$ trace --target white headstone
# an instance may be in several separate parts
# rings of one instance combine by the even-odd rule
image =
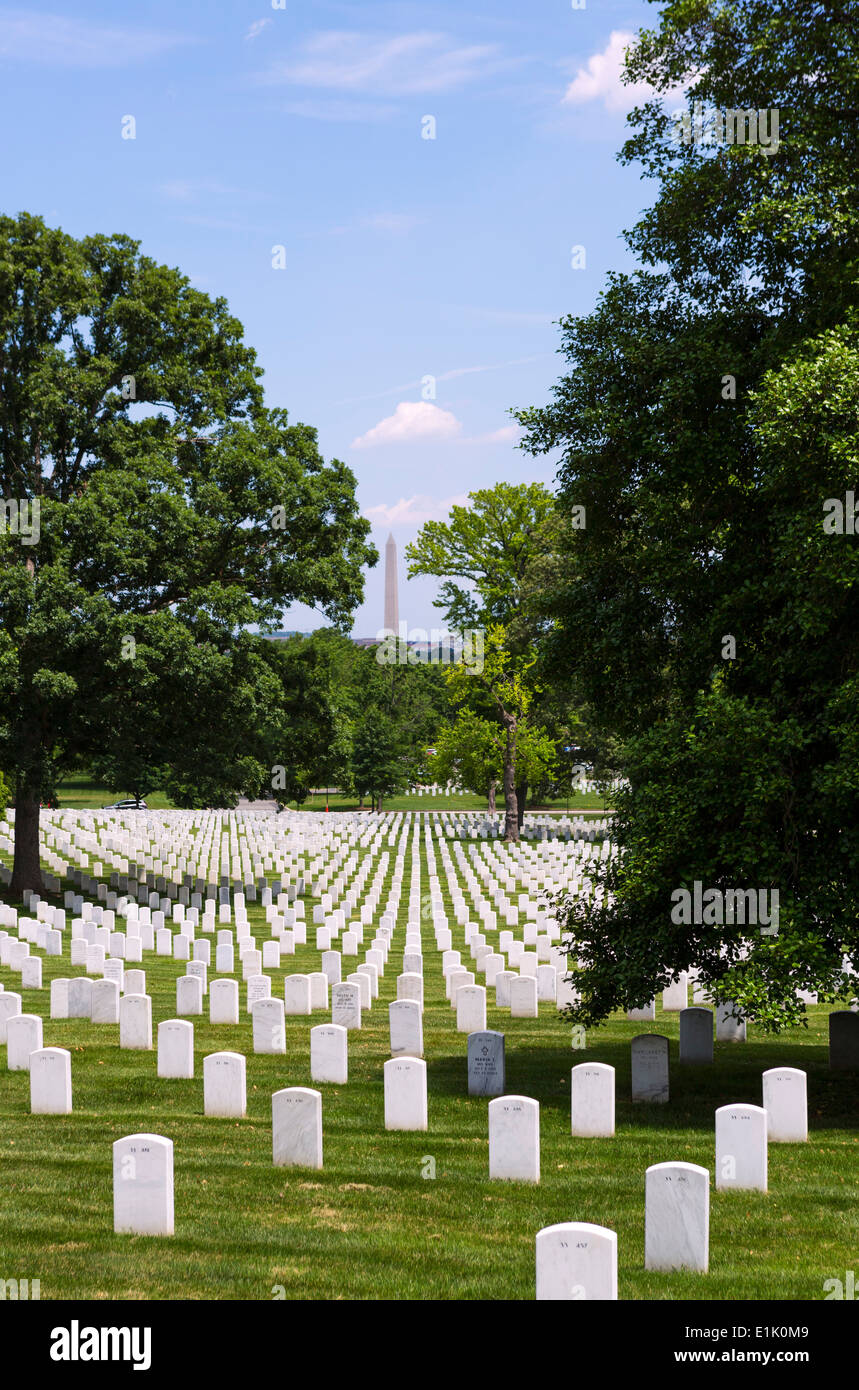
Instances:
[[[203,1012],[203,982],[198,976],[186,975],[178,978],[176,984],[176,1011],[178,1016],[200,1016]]]
[[[489,1103],[489,1179],[509,1179],[534,1182],[540,1182],[539,1102],[531,1098],[515,1095],[499,1096]]]
[[[51,981],[50,990],[50,1019],[68,1019],[68,995],[70,980],[66,978],[58,978]]]
[[[35,1050],[30,1056],[30,1108],[32,1114],[72,1114],[71,1056],[68,1050],[56,1046]]]
[[[28,957],[22,962],[21,979],[21,985],[23,989],[42,990],[42,960],[38,957]]]
[[[708,1169],[686,1162],[662,1162],[646,1169],[645,1269],[668,1271],[684,1268],[698,1272],[707,1272],[709,1252],[709,1195],[710,1175]]]
[[[511,1017],[538,1018],[537,982],[535,976],[525,975],[519,975],[512,980],[510,986],[510,1005]]]
[[[157,1033],[157,1074],[160,1079],[185,1079],[194,1077],[194,1025],[186,1020],[174,1019],[159,1023]]]
[[[404,1055],[387,1060],[384,1065],[384,1105],[386,1130],[424,1131],[428,1128],[427,1075],[426,1062],[422,1059]]]
[[[322,951],[321,962],[321,969],[326,976],[330,985],[340,984],[342,977],[342,958],[340,952],[335,950]]]
[[[686,1009],[688,1002],[688,976],[686,972],[682,972],[679,976],[668,988],[663,991],[663,1011],[680,1011]]]
[[[551,964],[540,964],[537,969],[536,979],[537,985],[537,996],[538,1002],[555,1002],[557,991],[557,972],[555,966]]]
[[[285,1012],[288,1016],[305,1016],[311,1014],[311,986],[309,977],[304,974],[293,974],[285,977],[284,986]]]
[[[95,1024],[117,1024],[119,1020],[120,992],[119,985],[116,981],[109,979],[104,979],[93,982],[91,998],[91,1021]]]
[[[731,1002],[723,1001],[716,1004],[716,1041],[745,1042],[747,1037],[747,1025],[745,1019],[739,1020],[733,1011],[735,1007]]]
[[[316,1082],[346,1084],[348,1080],[348,1037],[346,1028],[332,1023],[319,1024],[310,1030],[311,1060],[311,1079]]]
[[[173,1176],[173,1145],[171,1140],[156,1135],[140,1133],[118,1139],[113,1146],[114,1232],[155,1235],[172,1235],[174,1231]]]
[[[536,1300],[541,1301],[617,1301],[617,1234],[609,1229],[588,1223],[560,1223],[538,1231],[536,1238]]]
[[[500,1008],[510,1008],[510,989],[512,981],[518,977],[516,972],[502,970],[495,976],[496,1006]]]
[[[607,1064],[596,1062],[586,1062],[571,1068],[571,1133],[578,1137],[612,1137],[615,1132],[615,1068]]]
[[[472,984],[461,986],[456,992],[457,1032],[467,1034],[486,1031],[486,987]]]
[[[43,1026],[41,1016],[19,1013],[10,1017],[7,1022],[7,1069],[11,1071],[28,1071],[30,1066],[30,1055],[43,1047]]]
[[[322,1098],[320,1092],[306,1087],[293,1087],[279,1090],[272,1095],[273,1162],[276,1166],[296,1166],[319,1169],[323,1166]]]
[[[86,977],[75,977],[70,980],[68,995],[68,1018],[90,1018],[93,981]]]
[[[119,1011],[120,1033],[120,1048],[134,1050],[150,1050],[152,1046],[152,998],[147,995],[134,995],[126,994],[121,998]]]
[[[397,998],[401,1000],[405,999],[417,1001],[423,1008],[424,990],[423,975],[412,972],[405,972],[397,977]]]
[[[776,1067],[763,1072],[763,1106],[767,1114],[767,1134],[769,1142],[805,1142],[808,1138],[807,1105],[807,1077],[804,1071],[789,1067]]]
[[[422,1011],[420,1005],[414,1000],[404,999],[393,1001],[389,1006],[390,1048],[392,1057],[404,1054],[419,1057],[423,1056],[423,1040]]]
[[[747,1104],[726,1105],[716,1110],[716,1187],[720,1190],[726,1189],[767,1190],[767,1113],[764,1108]]]
[[[246,1113],[246,1058],[241,1054],[229,1050],[210,1054],[204,1058],[204,1112],[207,1116],[233,1118],[243,1117]]]
[[[628,1021],[644,1022],[650,1021],[654,1021],[656,1016],[656,1002],[654,998],[649,1004],[641,1008],[635,1008],[627,1010],[627,1017]]]
[[[285,1017],[284,1002],[277,998],[258,1000],[252,1007],[253,1037],[253,1049],[255,1054],[284,1054],[286,1050],[285,1039]]]
[[[216,979],[210,984],[209,993],[209,1021],[213,1024],[237,1024],[239,1020],[239,986],[237,980],[227,979]]]

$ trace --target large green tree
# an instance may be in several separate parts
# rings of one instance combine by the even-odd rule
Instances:
[[[512,485],[500,482],[493,487],[468,493],[470,506],[454,506],[447,521],[430,521],[423,524],[415,541],[406,547],[409,577],[428,575],[443,580],[434,605],[444,611],[444,619],[454,631],[497,624],[512,629],[514,622],[523,620],[523,598],[533,590],[533,570],[542,562],[554,539],[555,511],[553,495],[540,483]],[[541,623],[540,610],[532,606],[528,610],[535,625]],[[522,645],[526,645],[534,633],[522,632]]]
[[[549,575],[553,573],[567,521],[560,518],[553,496],[541,483],[500,484],[468,493],[470,506],[453,506],[448,520],[425,522],[415,541],[406,548],[410,576],[431,575],[442,580],[435,606],[443,609],[446,621],[453,630],[477,630],[486,644],[488,631],[494,631],[492,662],[498,667],[502,642],[510,657],[504,679],[510,676],[513,663],[518,663],[520,684],[514,702],[518,708],[526,690],[520,680],[535,667],[536,646],[551,625],[541,595]],[[475,714],[495,720],[503,732],[504,763],[502,781],[505,797],[505,820],[508,834],[521,827],[527,795],[527,767],[524,759],[518,759],[517,721],[522,717],[497,699],[503,682],[493,690],[480,678],[460,687],[464,699],[467,690]],[[532,679],[529,702],[536,693]]]
[[[582,1022],[602,1020],[613,1008],[642,1004],[677,971],[696,966],[718,994],[767,1028],[778,1029],[803,1016],[800,988],[835,997],[849,987],[841,956],[859,961],[859,800],[856,774],[859,563],[852,526],[836,536],[824,530],[825,500],[842,498],[857,482],[859,411],[856,304],[859,264],[859,47],[851,6],[813,1],[793,8],[771,0],[677,0],[663,6],[659,29],[643,34],[628,56],[627,76],[666,92],[684,84],[704,108],[778,111],[779,145],[683,143],[658,99],[637,111],[623,157],[659,182],[658,199],[628,237],[645,267],[633,275],[614,275],[593,315],[561,321],[568,370],[547,408],[520,412],[529,451],[560,453],[560,509],[585,508],[586,527],[567,536],[564,575],[547,592],[547,610],[557,621],[546,647],[558,673],[583,691],[593,718],[624,745],[620,759],[630,784],[618,801],[619,856],[604,869],[604,894],[570,905],[566,917]],[[778,934],[737,922],[672,920],[673,895],[696,884],[717,894],[740,888],[779,893]]]
[[[312,427],[290,424],[284,411],[265,409],[255,358],[225,302],[199,293],[181,273],[151,260],[126,236],[73,238],[32,215],[0,218],[0,476],[8,523],[0,537],[0,761],[15,783],[14,889],[39,888],[38,821],[40,799],[62,769],[114,748],[127,732],[122,696],[147,699],[145,754],[151,761],[161,737],[178,782],[215,801],[259,776],[259,761],[247,758],[242,739],[260,703],[261,660],[241,634],[248,624],[273,624],[292,601],[315,604],[336,623],[346,624],[362,593],[361,566],[376,559],[356,507],[353,475],[340,461],[323,462]]]
[[[454,779],[478,795],[488,794],[488,811],[494,815],[496,787],[503,779],[507,738],[505,728],[501,722],[483,717],[469,706],[458,711],[456,719],[443,725],[435,736],[435,751],[427,760],[428,773],[432,780]],[[554,775],[558,753],[548,731],[520,719],[516,732],[516,764],[521,776],[531,785],[545,781]]]

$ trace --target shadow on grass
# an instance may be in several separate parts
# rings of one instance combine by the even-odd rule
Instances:
[[[809,1131],[836,1127],[859,1130],[859,1072],[830,1072],[827,1046],[788,1041],[753,1044],[717,1044],[713,1065],[680,1064],[676,1039],[669,1038],[670,1101],[666,1104],[631,1103],[630,1042],[606,1041],[587,1051],[519,1046],[507,1049],[505,1093],[526,1095],[539,1101],[543,1110],[570,1114],[570,1073],[573,1066],[595,1060],[614,1066],[616,1074],[616,1120],[624,1124],[634,1123],[645,1129],[693,1128],[713,1131],[715,1110],[723,1105],[737,1103],[762,1104],[762,1072],[774,1066],[791,1066],[807,1072]],[[431,1058],[427,1061],[429,1093],[454,1098],[467,1097],[467,1063],[464,1048],[462,1054]]]

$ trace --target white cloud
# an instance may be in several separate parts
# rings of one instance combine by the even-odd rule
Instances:
[[[353,31],[326,31],[314,35],[307,40],[298,59],[273,64],[258,80],[270,84],[291,84],[381,95],[408,95],[446,91],[510,66],[495,44],[458,46],[447,36],[438,32],[422,31],[386,38]]]
[[[453,506],[467,506],[469,502],[468,494],[459,494],[446,499],[436,500],[424,495],[415,495],[408,499],[402,498],[392,505],[382,504],[365,509],[364,516],[375,525],[382,526],[405,525],[421,525],[430,520],[446,520]]]
[[[480,436],[475,436],[463,441],[470,444],[503,443],[516,443],[523,433],[519,425],[512,424]]]
[[[461,433],[462,425],[453,414],[427,401],[398,403],[393,415],[386,417],[364,434],[352,441],[351,448],[360,448],[389,443],[406,443],[455,439]]]
[[[46,12],[38,13],[22,9],[0,10],[0,58],[63,67],[99,68],[120,67],[164,52],[193,40],[181,35],[115,26],[111,27]]]
[[[609,112],[621,112],[630,110],[641,101],[653,98],[656,90],[646,83],[626,85],[621,80],[625,50],[635,42],[636,36],[633,32],[616,30],[611,33],[606,49],[589,57],[586,67],[580,67],[575,77],[568,87],[563,98],[563,104],[580,105],[599,100]]]
[[[246,35],[244,36],[246,41],[255,39],[272,21],[270,17],[256,20],[252,23]]]
[[[555,356],[555,353],[542,353],[498,363],[453,369],[435,375],[436,383],[443,382],[465,376],[510,368]],[[419,378],[412,381],[362,396],[347,398],[335,402],[336,405],[363,403],[370,400],[383,399],[387,395],[401,394],[407,391],[422,388],[423,380]]]

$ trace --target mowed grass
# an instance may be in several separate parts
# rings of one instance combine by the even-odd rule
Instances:
[[[68,777],[57,786],[57,795],[60,809],[75,809],[98,810],[114,802],[132,797],[132,792],[116,793],[94,780],[87,773],[79,773]],[[174,803],[168,799],[164,793],[156,790],[144,798],[149,809],[162,809],[171,808]]]
[[[77,809],[98,810],[113,802],[132,797],[132,792],[116,793],[95,781],[87,773],[76,773],[60,783],[57,790],[60,809]],[[487,811],[487,798],[467,793],[461,796],[404,794],[386,799],[383,806],[384,811]],[[603,814],[612,807],[598,793],[576,793],[573,798],[551,800],[541,803],[539,808],[561,814],[596,813]],[[358,797],[333,793],[327,798],[330,811],[355,811],[359,809]],[[303,803],[289,802],[289,809],[317,812],[325,812],[326,798],[323,792],[309,797]],[[156,790],[145,797],[148,808],[155,810],[172,808],[175,804],[162,792]],[[503,813],[503,798],[499,797],[496,810]],[[363,810],[370,811],[366,801]]]
[[[243,982],[239,1026],[211,1026],[206,1015],[195,1020],[196,1078],[188,1081],[158,1080],[155,1054],[119,1050],[117,1026],[48,1019],[50,979],[84,973],[63,958],[43,957],[45,990],[23,992],[23,1009],[43,1014],[45,1044],[70,1048],[75,1112],[67,1117],[29,1115],[29,1076],[6,1071],[5,1046],[0,1046],[0,1278],[39,1278],[42,1299],[270,1299],[281,1292],[288,1299],[534,1299],[534,1234],[543,1226],[568,1219],[605,1225],[618,1232],[621,1299],[822,1299],[824,1280],[854,1268],[859,1250],[857,1076],[828,1072],[825,1008],[811,1010],[811,1026],[771,1041],[751,1030],[748,1044],[718,1044],[713,1067],[681,1067],[677,1061],[678,1015],[659,1015],[652,1029],[671,1037],[671,1101],[666,1107],[630,1104],[629,1041],[644,1028],[619,1016],[588,1036],[586,1053],[571,1049],[572,1030],[545,1004],[538,1020],[515,1020],[489,1003],[487,1025],[507,1034],[507,1090],[540,1100],[542,1180],[538,1186],[488,1180],[487,1100],[467,1097],[466,1046],[447,1001],[430,923],[424,923],[425,991],[424,1039],[429,1081],[429,1132],[388,1134],[384,1129],[382,1066],[389,1055],[388,1003],[395,998],[408,914],[409,852],[398,928],[379,994],[361,1031],[349,1034],[349,1084],[317,1086],[323,1096],[324,1168],[320,1171],[274,1168],[271,1151],[271,1092],[285,1086],[310,1084],[309,1029],[327,1015],[287,1019],[286,1056],[254,1056]],[[803,1067],[809,1075],[810,1141],[802,1145],[770,1145],[770,1193],[711,1193],[710,1274],[655,1274],[644,1271],[644,1173],[649,1163],[682,1159],[714,1168],[714,1110],[725,1102],[761,1102],[761,1072],[776,1063]],[[112,1230],[112,1141],[141,1130],[172,1138],[175,1164],[175,1236],[170,1238],[115,1236]],[[569,1133],[570,1068],[585,1059],[607,1061],[617,1069],[617,1135],[611,1140],[574,1140]],[[240,1122],[203,1117],[203,1056],[226,1048],[247,1055],[248,1116]],[[147,952],[144,962],[154,1024],[175,1016],[175,982],[185,965]],[[318,968],[319,954],[309,945],[271,974],[282,997],[284,974]],[[252,905],[249,915],[258,942],[268,936],[263,911]],[[0,966],[0,982],[20,993],[20,977]],[[466,956],[462,932],[450,917],[455,944]]]
[[[414,811],[422,812],[439,811],[487,811],[488,802],[486,797],[465,793],[461,796],[442,794],[434,796],[428,795],[406,794],[384,798],[383,812]],[[526,809],[530,812],[550,811],[556,814],[598,813],[602,815],[611,811],[611,803],[597,793],[579,792],[569,798],[541,800],[538,804],[529,798]],[[360,808],[358,797],[332,793],[328,798],[329,811],[341,811],[370,810],[367,802]],[[315,794],[302,803],[290,802],[288,808],[295,810],[324,811],[326,803],[325,794]],[[503,816],[504,806],[503,796],[499,795],[496,802],[496,812]]]

